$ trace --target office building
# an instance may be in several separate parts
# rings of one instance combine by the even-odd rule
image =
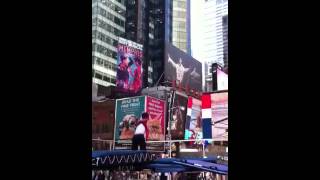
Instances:
[[[144,45],[144,71],[144,80],[144,87],[149,86],[160,85],[158,84],[164,80],[162,74],[164,71],[164,57],[165,41],[171,42],[174,45],[183,51],[189,54],[191,53],[190,34],[190,0],[128,0],[126,6],[127,13],[126,14],[126,38]]]
[[[118,37],[125,37],[125,15],[126,13],[125,0],[92,0],[92,69],[93,83],[103,86],[115,86],[116,71],[117,51]]]
[[[203,26],[202,30],[203,34],[202,41],[203,39],[203,46],[201,56],[201,60],[203,61],[205,70],[204,74],[205,80],[205,91],[212,91],[212,67],[211,69],[213,63],[217,63],[221,66],[227,69],[228,63],[228,0],[204,0],[203,9]]]
[[[171,41],[173,45],[177,47],[181,50],[190,55],[191,51],[190,36],[190,0],[172,0],[172,11],[171,9],[172,15],[172,26],[171,37],[172,35]]]

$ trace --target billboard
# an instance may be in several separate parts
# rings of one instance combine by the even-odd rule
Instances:
[[[187,140],[194,139],[197,141],[188,143],[186,144],[192,145],[201,143],[195,139],[202,139],[202,126],[201,107],[201,106],[202,101],[192,97],[189,97],[188,100],[188,106],[186,119],[185,128],[185,132],[184,139]]]
[[[140,119],[141,114],[144,112],[145,108],[145,97],[143,96],[139,96],[141,97],[137,97],[121,99],[116,100],[116,123],[115,136],[115,140],[131,140],[134,134],[136,126],[136,122]]]
[[[219,69],[217,69],[217,84],[218,90],[228,90],[228,75],[226,73]]]
[[[212,93],[211,96],[212,121],[213,125],[212,128],[212,137],[214,140],[221,141],[228,141],[228,92],[219,92],[217,93]]]
[[[159,99],[154,98],[149,96],[145,96],[147,97],[146,102],[146,112],[150,113],[149,114],[149,120],[147,123],[147,128],[149,129],[149,133],[147,137],[147,140],[154,140],[152,141],[160,140],[164,140],[164,130],[165,124],[164,126],[165,118],[165,102]]]
[[[165,79],[171,81],[171,82],[175,81],[177,85],[181,85],[187,89],[194,89],[200,91],[202,90],[202,64],[198,61],[189,55],[178,49],[178,48],[167,42],[166,41],[165,61],[164,66],[165,64]]]
[[[174,98],[173,103],[171,120],[169,126],[170,124],[171,133],[171,137],[173,140],[182,139],[183,139],[184,135],[186,114],[187,112],[187,104],[188,98],[177,93]]]
[[[117,50],[118,54],[117,55],[117,65],[116,84],[117,90],[120,92],[133,94],[137,94],[142,88],[142,61],[143,49],[143,45],[134,42],[126,39],[120,38],[119,38]]]
[[[228,90],[228,75],[224,72],[222,67],[216,63],[215,63],[213,64],[212,65],[212,90],[215,91]]]
[[[113,100],[106,100],[108,101],[100,102],[92,102],[92,138],[95,139],[109,140],[113,140],[114,132],[115,112],[115,101]],[[96,149],[107,148],[105,147],[100,147],[104,144],[103,143],[95,141],[93,141],[93,148]]]
[[[164,140],[165,134],[164,130],[165,112],[165,102],[159,99],[148,96],[136,96],[138,97],[133,97],[121,99],[116,100],[116,118],[115,124],[116,122],[115,129],[115,141],[119,141],[115,144],[120,146],[124,149],[131,148],[131,141],[134,135],[135,130],[137,125],[137,121],[141,118],[141,114],[144,112],[149,112],[149,119],[147,123],[148,133],[146,137],[146,141],[153,141]],[[152,149],[159,146],[159,144],[153,145],[147,145],[147,149]]]

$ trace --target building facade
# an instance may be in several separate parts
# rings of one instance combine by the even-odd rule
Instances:
[[[164,63],[164,58],[165,41],[170,42],[183,51],[190,54],[191,50],[190,43],[190,0],[128,0],[126,6],[127,13],[126,16],[126,38],[144,45],[144,87],[159,85],[159,83],[163,81]]]
[[[125,12],[126,14],[125,0],[92,0],[92,67],[92,71],[93,83],[98,84],[102,86],[115,86],[116,78],[117,47],[119,37],[125,37]]]
[[[190,0],[172,0],[172,4],[170,5],[172,8],[171,13],[172,11],[172,23],[171,38],[170,38],[173,45],[177,47],[181,50],[190,55],[191,53],[190,32]]]
[[[212,91],[212,67],[211,69],[213,63],[217,63],[221,66],[227,69],[228,65],[228,0],[204,0],[203,9],[203,42],[204,47],[201,58],[204,64],[205,90],[208,91]]]

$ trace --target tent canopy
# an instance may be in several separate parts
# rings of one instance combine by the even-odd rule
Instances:
[[[153,153],[146,151],[116,150],[118,151],[92,151],[92,166],[95,168],[114,168],[122,166],[128,166],[135,165],[139,164],[139,167],[151,169],[156,172],[174,172],[197,171],[204,171],[211,172],[224,175],[228,173],[228,166],[220,164],[217,164],[217,157],[199,158],[159,158]]]

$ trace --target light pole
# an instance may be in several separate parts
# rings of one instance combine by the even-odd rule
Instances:
[[[173,157],[171,155],[172,148],[171,145],[172,147],[171,140],[172,140],[171,135],[171,123],[172,113],[172,109],[174,109],[177,107],[172,107],[174,104],[175,94],[176,94],[175,90],[173,90],[170,98],[169,107],[169,112],[168,127],[168,131],[169,147],[169,158]]]

